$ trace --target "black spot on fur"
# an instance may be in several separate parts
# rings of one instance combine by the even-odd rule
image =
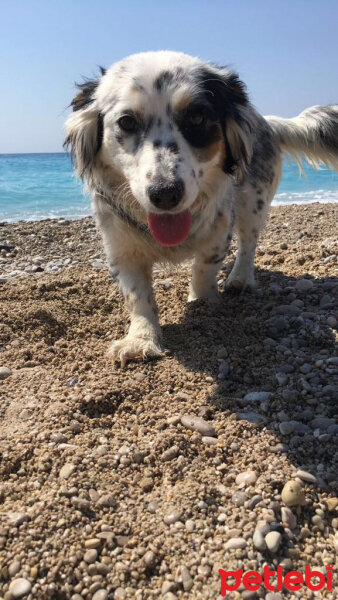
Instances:
[[[257,208],[258,210],[262,210],[262,209],[264,205],[265,204],[263,199],[262,198],[258,198],[257,201]]]
[[[221,129],[217,115],[210,105],[206,102],[199,101],[188,106],[177,114],[176,119],[176,123],[180,131],[187,141],[194,147],[198,149],[206,148],[221,138]],[[197,113],[202,113],[204,117],[202,124],[198,126],[194,125],[190,117]]]
[[[162,119],[160,118],[158,118],[157,122],[157,126],[160,127],[161,127],[162,123]]]
[[[228,173],[232,173],[236,166],[236,161],[232,153],[231,148],[226,135],[226,124],[228,119],[232,119],[241,127],[250,128],[249,123],[244,121],[239,109],[248,105],[249,101],[245,85],[239,78],[236,73],[226,71],[218,73],[205,67],[202,67],[197,70],[196,77],[207,99],[212,105],[218,116],[218,120],[221,125],[223,135],[226,149],[223,170]],[[241,154],[245,160],[248,160],[245,147],[242,143]]]
[[[166,148],[171,152],[175,154],[178,154],[179,149],[177,143],[173,141],[172,142],[168,142],[166,145]]]
[[[94,98],[94,94],[98,86],[100,79],[100,77],[93,79],[87,79],[82,83],[75,83],[76,87],[81,91],[74,98],[71,103],[72,108],[73,106],[73,111],[76,111],[86,107],[93,102]],[[102,76],[107,72],[103,67],[99,67],[101,75]]]
[[[154,140],[153,145],[154,148],[158,148],[162,147],[163,143],[162,145],[162,141],[157,139],[158,140]]]
[[[158,75],[153,84],[155,89],[159,92],[160,92],[164,89],[163,88],[168,86],[173,80],[175,75],[173,72],[167,71],[163,71]]]
[[[194,169],[192,169],[191,172],[191,176],[194,178],[196,178],[196,174]]]

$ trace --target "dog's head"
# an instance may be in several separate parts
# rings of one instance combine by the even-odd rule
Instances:
[[[176,220],[176,229],[189,229],[190,210],[202,189],[204,177],[208,170],[217,168],[224,173],[242,175],[250,159],[252,150],[250,117],[251,111],[244,85],[234,73],[183,54],[171,52],[150,52],[131,56],[102,72],[100,78],[80,85],[80,92],[72,101],[74,113],[68,118],[66,144],[71,145],[71,152],[79,174],[86,179],[92,179],[99,165],[114,172],[119,180],[129,184],[133,196],[146,213],[151,230],[159,228],[164,215]]]

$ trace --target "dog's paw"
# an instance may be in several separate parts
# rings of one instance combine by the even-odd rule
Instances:
[[[114,362],[120,362],[122,369],[128,361],[143,360],[147,358],[158,358],[163,356],[164,352],[158,340],[144,337],[127,336],[112,343],[107,353],[113,358]]]
[[[239,291],[249,291],[255,289],[257,285],[253,274],[246,275],[242,275],[239,273],[235,273],[231,272],[225,283],[224,287],[229,289],[233,289]]]
[[[200,300],[202,299],[206,300],[211,303],[216,304],[221,302],[222,297],[221,295],[216,288],[212,287],[206,291],[200,292],[198,292],[194,291],[196,290],[190,289],[188,298],[188,302],[192,302],[196,300]]]

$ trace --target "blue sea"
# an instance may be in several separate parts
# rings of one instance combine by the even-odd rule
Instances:
[[[69,157],[66,153],[47,154],[0,154],[0,221],[14,222],[21,220],[36,220],[61,217],[72,219],[79,218],[90,214],[90,203],[88,195],[83,195],[81,182],[74,177]],[[285,161],[283,176],[274,201],[274,205],[296,203],[327,202],[338,202],[338,174],[325,168],[318,171],[311,169],[308,165],[304,166],[306,177],[300,177],[297,166]]]

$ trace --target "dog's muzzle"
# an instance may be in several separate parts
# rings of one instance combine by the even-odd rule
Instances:
[[[176,207],[182,199],[185,191],[183,179],[177,179],[177,180],[170,182],[161,181],[154,183],[148,187],[147,193],[152,204],[157,208],[168,211]]]

